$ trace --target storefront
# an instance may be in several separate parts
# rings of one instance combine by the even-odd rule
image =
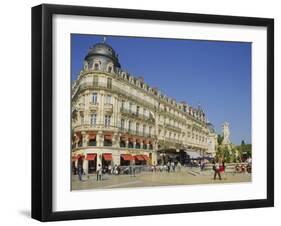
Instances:
[[[120,159],[120,165],[122,166],[126,166],[130,165],[130,162],[135,159],[133,157],[131,154],[121,154]]]
[[[88,173],[90,174],[95,172],[96,170],[96,164],[97,154],[93,153],[89,153],[86,155],[86,159],[88,162]]]
[[[112,166],[112,154],[110,153],[103,153],[102,156],[102,167],[105,171],[106,173],[108,170],[109,166]]]

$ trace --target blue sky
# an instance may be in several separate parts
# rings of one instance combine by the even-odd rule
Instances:
[[[175,98],[178,102],[184,100],[190,105],[195,106],[200,105],[205,111],[208,119],[215,127],[216,133],[222,133],[222,122],[226,121],[230,123],[230,138],[233,143],[240,144],[242,139],[247,143],[251,143],[251,43],[214,41],[190,40],[148,38],[119,37],[117,36],[107,36],[106,43],[112,46],[118,54],[122,69],[135,76],[142,76],[147,84],[153,87],[157,87],[163,92],[169,96]],[[81,35],[73,34],[71,38],[71,44],[72,52],[71,56],[72,74],[72,80],[76,80],[78,72],[82,69],[84,58],[88,52],[90,46],[103,41],[103,36],[91,35]]]

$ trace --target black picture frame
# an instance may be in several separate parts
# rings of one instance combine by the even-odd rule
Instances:
[[[43,4],[32,8],[32,218],[42,221],[70,220],[79,219],[100,218],[172,213],[237,209],[249,208],[268,207],[274,206],[274,19],[260,18],[197,14],[138,10],[111,8],[105,8]],[[254,200],[217,202],[186,204],[176,204],[153,206],[149,206],[122,208],[115,208],[88,210],[77,210],[58,212],[52,211],[52,202],[53,198],[52,191],[52,124],[52,101],[53,95],[52,90],[53,86],[52,71],[52,19],[54,14],[91,16],[119,18],[190,22],[233,25],[259,26],[267,28],[267,151],[267,198]]]

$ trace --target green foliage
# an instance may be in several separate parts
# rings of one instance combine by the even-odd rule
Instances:
[[[221,145],[224,137],[222,135],[218,134],[217,138],[217,142],[219,146]]]
[[[220,143],[217,150],[215,158],[218,160],[219,159],[221,159],[228,163],[239,162],[243,159],[247,158],[252,156],[252,146],[251,144],[247,144],[243,141],[242,140],[241,145],[237,146],[232,145],[228,146],[223,145]],[[223,140],[222,136],[218,137],[218,142]]]

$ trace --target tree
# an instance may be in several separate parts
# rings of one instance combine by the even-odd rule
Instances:
[[[217,139],[217,140],[219,147],[222,143],[224,137],[222,135],[218,134]]]

